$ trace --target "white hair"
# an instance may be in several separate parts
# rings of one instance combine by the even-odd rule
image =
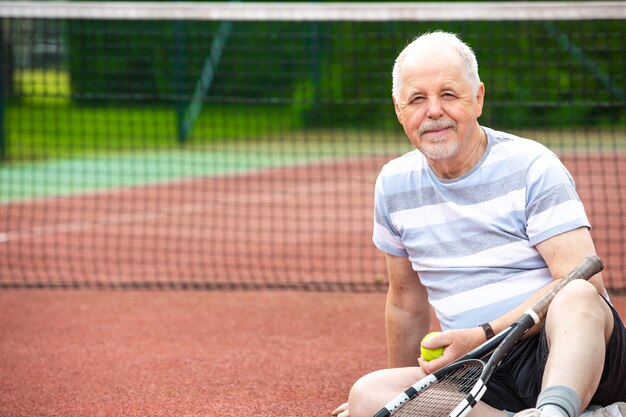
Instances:
[[[477,92],[481,81],[478,72],[478,65],[476,57],[472,49],[455,34],[442,31],[435,31],[418,36],[401,51],[395,61],[392,72],[392,95],[397,98],[400,91],[402,82],[401,71],[403,65],[406,57],[413,49],[417,48],[427,42],[437,44],[444,44],[450,46],[458,53],[462,60],[464,67],[464,73],[475,94]]]

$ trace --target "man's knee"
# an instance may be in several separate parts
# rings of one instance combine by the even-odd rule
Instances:
[[[350,392],[349,399],[349,408],[351,417],[370,417],[380,410],[386,404],[407,388],[413,383],[426,375],[417,367],[406,368],[386,369],[373,372],[362,377],[354,384]]]
[[[612,322],[612,316],[611,311],[606,302],[599,294],[596,289],[590,282],[580,279],[571,282],[560,291],[555,297],[548,311],[547,323],[557,323],[571,320],[575,318],[579,320],[593,322],[598,326],[603,327],[610,333]]]
[[[383,370],[364,375],[358,379],[352,387],[349,396],[349,404],[350,416],[353,417],[370,416],[374,414],[373,409],[379,410],[382,406],[378,407],[373,402],[379,391],[385,389],[383,374],[384,370]]]
[[[584,306],[594,309],[596,308],[601,310],[603,302],[596,289],[591,283],[585,280],[580,279],[571,282],[562,289],[555,297],[550,307],[554,311],[561,309],[569,309],[570,312],[574,313],[580,311],[585,311],[587,310],[580,307]]]

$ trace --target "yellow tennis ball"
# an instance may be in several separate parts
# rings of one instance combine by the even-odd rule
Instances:
[[[421,345],[420,344],[420,349],[421,357],[426,361],[431,361],[443,355],[444,347],[442,347],[435,349],[428,349]],[[422,342],[436,335],[440,334],[440,332],[431,332],[426,335],[422,340]]]

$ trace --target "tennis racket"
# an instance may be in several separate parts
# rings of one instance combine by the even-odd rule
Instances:
[[[402,417],[464,417],[475,406],[485,393],[487,384],[492,374],[516,342],[530,329],[544,319],[550,303],[559,290],[575,279],[588,279],[601,271],[605,267],[602,261],[596,254],[587,257],[573,270],[560,280],[534,305],[508,327],[489,340],[460,358],[420,380],[396,397],[377,413],[373,417],[385,417],[389,416]],[[482,359],[492,352],[488,359]]]

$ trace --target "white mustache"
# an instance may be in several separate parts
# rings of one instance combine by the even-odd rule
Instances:
[[[418,128],[417,133],[419,136],[429,131],[442,129],[449,128],[456,128],[456,123],[450,120],[430,120],[425,122]]]

